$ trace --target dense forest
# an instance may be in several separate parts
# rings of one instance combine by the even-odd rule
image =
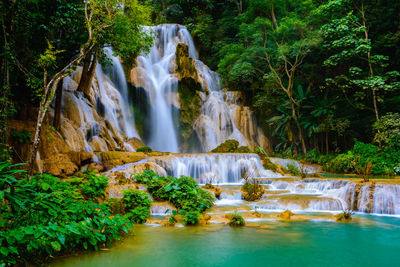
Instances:
[[[151,36],[141,30],[140,25],[167,23],[178,23],[186,25],[195,38],[201,59],[222,75],[223,86],[232,90],[238,90],[245,94],[247,104],[255,110],[260,124],[273,136],[276,151],[305,155],[311,150],[323,153],[340,153],[352,148],[355,140],[380,146],[396,146],[398,142],[399,116],[399,81],[400,3],[396,1],[277,1],[269,0],[233,1],[122,1],[125,7],[118,6],[119,1],[91,1],[89,8],[81,1],[58,1],[53,5],[39,1],[6,1],[2,3],[2,96],[1,100],[2,150],[9,153],[7,124],[10,118],[20,118],[35,117],[35,106],[45,110],[55,95],[57,81],[72,71],[75,65],[84,64],[83,77],[79,85],[79,91],[87,92],[97,59],[106,60],[102,49],[105,45],[112,46],[115,53],[123,59],[126,65],[132,65],[138,53],[147,49],[151,41]],[[55,129],[59,123],[54,120]]]

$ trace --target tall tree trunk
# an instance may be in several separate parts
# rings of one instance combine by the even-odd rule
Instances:
[[[57,88],[55,106],[55,111],[54,115],[53,124],[54,128],[58,131],[60,131],[61,125],[61,117],[62,103],[63,91],[62,80],[61,80],[58,85]]]
[[[362,16],[363,25],[364,31],[364,35],[366,43],[368,44],[369,42],[368,30],[366,24],[366,20],[364,6],[362,6],[360,10],[359,10]],[[373,103],[375,116],[377,121],[379,121],[379,114],[378,110],[376,93],[375,88],[371,88],[372,92],[373,99]],[[367,60],[369,68],[369,73],[370,77],[373,77],[374,76],[373,65],[372,67],[371,56],[371,52],[369,49],[367,55]]]
[[[325,133],[325,140],[326,150],[326,154],[329,154],[329,145],[328,138],[329,132],[328,129]]]
[[[306,155],[307,151],[304,138],[303,136],[302,129],[298,120],[298,118],[296,112],[295,103],[292,102],[291,104],[292,114],[294,120],[298,131],[299,137],[299,141],[301,142],[302,150],[303,155]]]
[[[90,54],[87,54],[84,60],[84,63],[80,80],[77,91],[83,92],[86,97],[89,97],[90,93],[90,88],[97,64],[97,54],[96,52],[93,56],[92,53],[88,53]]]
[[[271,19],[274,26],[277,31],[278,28],[277,20],[276,18],[274,10],[274,6],[272,2],[271,9]]]

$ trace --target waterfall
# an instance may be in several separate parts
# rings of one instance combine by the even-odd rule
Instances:
[[[194,121],[192,127],[201,144],[201,152],[207,152],[213,149],[228,139],[236,139],[241,145],[254,147],[261,146],[267,147],[267,140],[262,139],[263,133],[255,125],[254,117],[251,117],[250,128],[242,128],[246,133],[246,137],[237,126],[235,119],[239,118],[236,112],[236,106],[231,106],[221,87],[219,75],[199,60],[191,35],[185,26],[173,24],[164,24],[145,28],[155,34],[154,44],[149,53],[140,55],[137,59],[137,65],[131,72],[130,82],[136,86],[138,93],[145,92],[149,108],[148,116],[150,127],[148,135],[144,137],[146,142],[153,150],[174,152],[178,152],[181,140],[177,136],[180,102],[177,90],[180,76],[178,72],[175,54],[179,43],[185,44],[188,48],[188,55],[192,60],[195,71],[193,79],[200,83],[203,91],[199,93],[202,101],[201,114]]]
[[[138,135],[135,126],[134,118],[133,114],[130,109],[133,105],[132,101],[129,97],[128,92],[127,83],[122,65],[119,59],[116,56],[115,57],[111,48],[106,47],[104,50],[107,56],[112,62],[111,68],[106,69],[113,83],[121,94],[117,96],[118,100],[121,105],[121,120],[120,126],[128,138],[138,137]]]
[[[166,170],[168,174],[176,177],[185,176],[190,176],[197,180],[198,183],[203,184],[210,182],[214,184],[236,184],[241,183],[244,175],[251,177],[281,177],[281,175],[264,169],[257,154],[187,154],[185,155],[179,155],[160,157],[155,158],[155,162]]]
[[[172,75],[171,71],[174,61],[176,48],[178,43],[186,43],[189,47],[189,53],[192,57],[196,57],[196,53],[192,39],[185,26],[166,24],[154,27],[148,27],[148,30],[152,30],[155,34],[154,44],[149,53],[140,55],[137,59],[137,69],[143,77],[139,82],[141,87],[145,89],[149,99],[150,105],[150,124],[151,130],[148,145],[155,150],[159,151],[178,152],[178,144],[172,109],[173,95],[177,88],[177,78]]]

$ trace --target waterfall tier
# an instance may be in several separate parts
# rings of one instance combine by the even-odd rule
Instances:
[[[221,87],[219,75],[211,70],[202,62],[198,58],[192,37],[185,26],[173,24],[164,24],[146,28],[155,34],[154,44],[149,53],[140,55],[137,59],[137,65],[131,71],[129,79],[133,86],[137,88],[137,94],[145,93],[145,99],[139,101],[148,105],[142,108],[142,113],[147,115],[149,129],[143,138],[154,150],[174,152],[181,151],[207,152],[213,149],[228,139],[236,139],[241,145],[255,147],[261,146],[268,150],[270,146],[261,129],[257,126],[254,115],[251,111],[235,98],[230,96],[238,94],[232,92],[227,94]],[[188,91],[182,91],[188,82]],[[199,143],[198,147],[194,148],[194,143]],[[192,98],[187,100],[189,93]],[[194,115],[197,117],[191,118],[186,118]],[[184,105],[191,105],[190,108]],[[181,135],[176,134],[181,131]]]
[[[185,176],[193,177],[200,184],[210,183],[217,184],[236,184],[241,183],[244,176],[251,177],[261,177],[266,178],[277,177],[281,177],[281,175],[268,170],[265,170],[262,165],[259,157],[255,154],[216,154],[192,154],[158,157],[154,159],[155,162],[166,170],[168,174],[176,177]]]

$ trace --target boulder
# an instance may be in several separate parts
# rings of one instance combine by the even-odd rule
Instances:
[[[293,215],[296,215],[289,210],[286,210],[284,211],[277,216],[279,218],[283,220],[290,220]]]
[[[132,146],[135,150],[140,147],[144,147],[145,145],[142,140],[138,139],[140,138],[133,137],[133,138],[128,139],[126,143],[127,143]]]
[[[78,172],[78,166],[71,161],[70,157],[66,154],[58,153],[60,154],[56,154],[49,157],[43,161],[43,171],[52,175],[59,177],[65,177],[73,175],[77,170]]]
[[[139,161],[147,157],[145,153],[139,152],[132,152],[112,151],[108,151],[104,152],[100,152],[99,155],[105,169],[108,170],[117,166],[129,163],[131,163]]]
[[[239,146],[239,142],[236,140],[232,139],[228,139],[223,143],[221,144],[211,151],[211,152],[216,153],[233,153],[237,150]]]

